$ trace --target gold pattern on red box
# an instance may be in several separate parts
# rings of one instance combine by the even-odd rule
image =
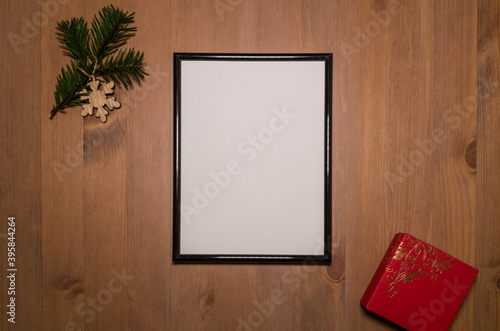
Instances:
[[[392,297],[398,293],[397,287],[398,283],[405,283],[415,281],[422,277],[428,277],[435,281],[442,272],[452,267],[452,262],[454,258],[448,254],[424,242],[413,237],[400,234],[399,245],[395,245],[389,253],[384,258],[384,263],[391,259],[400,262],[396,264],[387,264],[386,271],[388,273],[386,277],[390,284],[387,290],[389,297]]]

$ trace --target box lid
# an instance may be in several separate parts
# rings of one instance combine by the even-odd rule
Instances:
[[[367,309],[409,330],[447,330],[451,324],[479,271],[446,253],[406,233],[397,233],[394,238],[361,300],[361,304]]]

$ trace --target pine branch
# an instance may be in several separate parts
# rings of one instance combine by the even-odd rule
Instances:
[[[129,24],[133,21],[135,13],[129,14],[110,5],[110,6],[105,7],[99,12],[99,16],[95,15],[92,23],[90,47],[92,54],[95,60],[99,65],[104,57],[111,55],[117,51],[121,47],[126,44],[127,39],[135,35],[135,27],[129,27]]]
[[[60,74],[57,79],[56,90],[54,94],[56,104],[52,108],[50,115],[51,120],[57,112],[69,106],[81,106],[89,101],[81,98],[89,94],[82,92],[82,89],[88,86],[89,78],[80,71],[77,66],[76,61],[71,61],[71,64],[66,66],[66,71],[63,66]]]
[[[89,101],[81,98],[89,94],[81,92],[83,88],[87,87],[92,77],[101,76],[106,80],[113,80],[127,88],[132,85],[134,79],[138,83],[148,75],[145,71],[144,54],[133,49],[127,50],[119,50],[120,47],[124,46],[129,38],[135,35],[136,27],[128,27],[134,18],[134,13],[130,14],[110,5],[103,8],[94,18],[89,32],[87,24],[82,18],[74,18],[69,21],[60,21],[56,28],[59,41],[64,48],[64,54],[73,58],[70,64],[61,69],[61,73],[58,77],[54,94],[55,104],[50,114],[50,118],[54,117],[57,112],[69,106],[81,106]]]
[[[87,60],[90,53],[88,45],[88,37],[89,31],[87,25],[83,18],[74,18],[69,21],[62,21],[57,24],[56,30],[57,30],[56,34],[59,38],[59,41],[65,49],[64,54],[69,56],[78,61],[85,71],[87,64]]]
[[[140,84],[141,79],[144,79],[147,74],[144,68],[147,64],[143,62],[144,54],[138,51],[136,52],[133,48],[128,50],[120,50],[106,59],[106,61],[102,64],[101,68],[96,71],[96,75],[102,76],[106,80],[113,80],[119,84],[123,84],[126,89],[133,84],[132,78]]]

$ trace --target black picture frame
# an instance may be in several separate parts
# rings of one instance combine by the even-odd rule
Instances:
[[[174,93],[173,200],[173,263],[223,262],[230,263],[331,263],[332,197],[332,145],[331,136],[332,108],[332,53],[298,54],[234,54],[212,53],[173,53]],[[243,100],[265,104],[266,112],[277,115],[269,120],[270,130],[266,126],[259,131],[258,139],[267,134],[266,141],[278,135],[278,126],[270,126],[281,118],[280,134],[290,140],[302,136],[300,143],[314,135],[313,147],[290,150],[290,144],[286,145],[285,138],[276,143],[271,139],[270,147],[260,159],[267,161],[269,159],[282,166],[286,161],[277,157],[273,151],[294,157],[298,153],[304,153],[304,158],[297,157],[299,166],[306,168],[314,179],[314,185],[303,179],[303,187],[281,188],[287,197],[289,191],[295,202],[290,207],[301,208],[303,200],[309,201],[303,204],[307,210],[297,209],[297,213],[278,207],[287,205],[286,197],[269,196],[267,200],[261,198],[262,191],[272,191],[281,185],[262,184],[265,189],[256,194],[248,193],[255,180],[238,175],[230,176],[245,168],[235,166],[238,162],[227,161],[228,171],[210,172],[210,177],[202,173],[207,169],[213,169],[212,159],[213,152],[207,157],[205,148],[214,149],[213,145],[225,145],[221,131],[221,116],[227,116],[227,127],[231,129],[231,122],[238,126],[243,126],[242,122],[254,122],[248,111],[238,110],[243,119],[228,112],[225,108],[231,109],[229,103],[233,102],[232,110],[239,95],[244,108],[248,106]],[[266,104],[259,100],[260,92],[267,97],[270,105],[289,96],[298,104],[307,103],[309,97],[314,107],[297,107],[301,113],[297,116],[307,123],[288,132],[282,130],[287,121],[279,116],[279,110],[268,111]],[[239,224],[237,216],[228,221],[225,215],[237,215],[239,209],[258,215],[259,211],[264,215],[269,205],[277,223],[261,221],[258,226],[270,226],[269,233],[260,228],[254,230],[248,222]],[[238,195],[246,196],[246,203],[251,205],[254,200],[261,201],[262,211],[253,209],[243,204],[234,211],[230,202],[225,213],[222,201],[231,201],[239,205]],[[215,178],[213,182],[208,182],[203,190],[195,189],[187,183],[200,174],[206,178]],[[273,166],[273,176],[281,176],[276,182],[289,184],[291,180],[281,173],[289,171],[295,175],[302,169],[294,169],[294,163],[283,171],[278,171]],[[248,146],[246,140],[237,147],[248,147],[245,151],[254,151],[265,145],[259,140],[260,144],[250,144],[252,136],[248,136]],[[262,174],[267,168],[255,160],[247,174]],[[276,94],[271,90],[275,87],[262,87],[267,81],[262,79],[262,74],[269,75],[269,81],[283,82],[276,87]],[[293,217],[294,227],[278,226],[287,222],[290,215],[316,215],[312,221],[307,217]],[[230,100],[226,100],[226,94],[220,94],[214,86],[219,83],[227,90]],[[200,208],[208,200],[208,192],[215,197],[205,209]],[[241,131],[228,129],[227,136],[238,136]],[[222,182],[232,190],[223,196]],[[322,235],[316,236],[316,246],[312,252],[314,231]],[[241,177],[248,182],[228,185]],[[194,195],[193,200],[182,197],[192,191]],[[282,230],[290,232],[290,239],[282,235]],[[296,239],[303,231],[304,243]],[[226,155],[226,148],[220,147],[220,155]],[[210,110],[222,113],[211,117]],[[283,245],[271,241],[279,237]],[[281,114],[289,114],[287,109],[284,105]],[[195,201],[199,202],[200,210],[193,207]],[[275,237],[271,240],[265,238],[272,232]],[[309,221],[313,226],[317,230],[309,231]],[[279,210],[288,215],[280,218]],[[242,211],[240,215],[248,218],[247,213]],[[234,236],[219,234],[225,231]],[[256,115],[256,121],[265,117]],[[190,219],[196,216],[198,224]],[[236,185],[242,185],[242,189],[235,189]],[[248,153],[247,161],[254,154]],[[292,246],[295,241],[300,248]],[[318,220],[318,215],[323,215],[322,220]],[[322,147],[318,145],[322,136]],[[214,159],[225,160],[222,156]],[[205,182],[199,181],[201,188]],[[212,214],[211,208],[218,210]],[[257,128],[256,124],[248,130]],[[193,206],[187,208],[192,200]],[[236,90],[240,84],[242,90]],[[259,107],[260,114],[265,114]],[[321,178],[323,186],[319,187]],[[308,88],[307,93],[301,91]],[[230,224],[224,226],[217,223]],[[318,133],[320,126],[323,131]],[[236,72],[236,78],[231,72]]]

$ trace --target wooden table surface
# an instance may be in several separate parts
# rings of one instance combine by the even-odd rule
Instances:
[[[480,273],[452,325],[453,330],[499,330],[500,324],[500,101],[499,2],[492,0],[469,1],[229,0],[116,1],[112,4],[136,14],[137,34],[129,44],[146,53],[150,77],[139,87],[129,90],[117,87],[115,95],[123,107],[112,112],[104,126],[94,117],[82,119],[79,109],[69,109],[49,121],[56,76],[69,59],[63,55],[54,33],[56,21],[80,15],[89,20],[104,5],[98,0],[1,1],[0,91],[0,184],[1,330],[236,330],[245,322],[261,330],[396,330],[395,326],[364,311],[358,302],[395,232],[407,232],[478,268]],[[172,265],[172,52],[333,52],[333,262],[329,266],[273,265]],[[16,216],[16,325],[7,322],[7,216]],[[264,305],[278,289],[284,292],[284,300],[261,313],[258,307]],[[291,284],[281,281],[285,277],[297,279]]]

